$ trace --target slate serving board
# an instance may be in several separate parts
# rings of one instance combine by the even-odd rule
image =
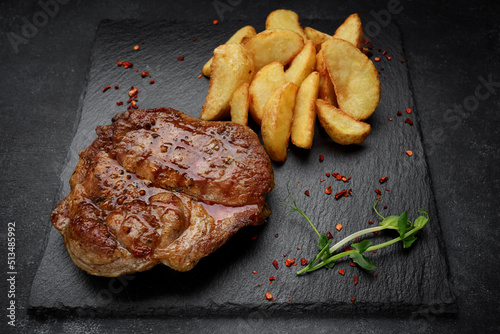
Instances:
[[[68,256],[59,232],[51,228],[46,250],[32,286],[29,308],[35,312],[75,313],[84,316],[133,315],[209,315],[246,314],[250,312],[297,313],[312,312],[375,313],[416,312],[429,305],[443,312],[454,312],[455,302],[448,279],[448,271],[434,199],[409,81],[402,40],[397,26],[391,24],[371,40],[374,55],[383,59],[375,63],[380,72],[382,91],[380,105],[369,121],[374,130],[362,145],[344,147],[334,144],[317,123],[313,149],[303,150],[290,146],[288,160],[283,164],[274,164],[276,187],[267,199],[274,213],[263,226],[244,229],[214,254],[204,259],[190,272],[180,273],[160,265],[147,272],[115,278],[92,277],[76,267]],[[254,18],[253,21],[223,21],[219,25],[172,22],[105,21],[100,24],[92,52],[87,87],[80,110],[80,119],[61,179],[61,188],[55,204],[69,193],[69,178],[78,160],[77,152],[86,147],[95,139],[95,126],[109,123],[114,115],[125,110],[130,86],[139,87],[139,108],[172,107],[192,116],[198,117],[208,89],[208,79],[197,77],[215,47],[227,40],[234,31],[250,23],[259,31],[263,29],[265,18]],[[322,270],[303,276],[297,276],[296,272],[302,265],[285,267],[285,258],[310,259],[317,253],[316,236],[305,220],[298,214],[290,215],[283,201],[291,203],[287,193],[287,183],[292,194],[320,231],[331,231],[336,241],[361,228],[369,227],[368,221],[380,221],[370,207],[376,199],[375,188],[383,189],[383,200],[379,207],[383,215],[399,214],[407,208],[410,219],[415,219],[418,208],[427,209],[432,219],[411,249],[403,251],[399,244],[369,255],[379,268],[371,273],[350,265],[350,260],[339,261],[333,270]],[[301,24],[332,33],[344,18],[333,18],[328,20],[303,20]],[[352,177],[348,184],[324,175],[328,172],[336,172]],[[333,193],[352,187],[352,196],[335,200]],[[395,236],[389,232],[379,234],[374,242],[382,242]],[[125,69],[116,65],[117,60],[133,62],[133,68]],[[273,293],[274,301],[264,300],[265,292]],[[325,195],[324,188],[332,186],[333,195]],[[387,50],[390,62],[376,49]],[[390,179],[381,186],[378,180],[386,175]],[[141,71],[149,71],[151,78],[141,78]],[[403,121],[408,117],[414,122],[413,127]],[[334,229],[339,222],[344,226],[340,232]],[[273,259],[279,262],[279,270],[272,265]],[[413,156],[407,156],[405,150],[413,150]],[[112,85],[110,90],[101,92],[106,85]],[[357,286],[353,282],[353,275],[359,278]],[[124,106],[117,106],[116,101],[125,101]],[[338,273],[339,268],[345,270],[344,277]],[[133,51],[133,45],[140,45],[140,50]],[[405,112],[406,107],[412,109],[411,115]],[[396,116],[398,110],[403,111],[403,116]],[[270,283],[269,276],[274,276],[276,280]],[[303,195],[309,189],[310,197]]]

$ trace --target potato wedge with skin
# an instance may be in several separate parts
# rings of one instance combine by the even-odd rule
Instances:
[[[261,129],[261,133],[264,146],[270,158],[274,161],[285,161],[287,157],[287,151],[290,135],[297,90],[297,86],[293,83],[289,82],[276,89],[269,98],[264,108],[264,112]]]
[[[295,104],[291,133],[291,140],[294,145],[301,148],[307,149],[311,148],[313,141],[316,116],[316,104],[315,104],[318,94],[320,77],[318,72],[315,71],[310,73],[308,77],[304,80],[298,89]]]
[[[294,82],[298,86],[300,86],[303,80],[314,70],[316,61],[316,50],[312,41],[307,41],[302,49],[295,57],[292,61],[289,67],[285,73],[285,78],[287,82]]]
[[[238,30],[226,43],[238,43],[244,45],[251,38],[256,35],[256,32],[253,26],[248,25]],[[210,77],[211,73],[210,67],[213,60],[213,56],[203,67],[202,72],[204,76]]]
[[[333,36],[333,38],[341,39],[349,42],[362,51],[365,42],[364,39],[364,34],[363,29],[359,15],[356,13],[349,16],[339,28],[338,28]]]
[[[313,41],[314,44],[317,52],[319,52],[321,48],[321,44],[328,39],[332,38],[332,36],[322,32],[310,27],[304,27],[304,32],[309,40]]]
[[[371,60],[357,48],[350,43],[340,39],[334,38],[323,43],[322,48],[324,58],[327,69],[335,89],[336,96],[339,108],[346,113],[359,120],[364,120],[371,116],[377,107],[380,99],[380,81],[377,70]]]
[[[322,99],[318,99],[316,102],[318,119],[321,125],[332,139],[337,143],[342,145],[359,144],[364,141],[371,131],[371,126],[368,124],[357,120],[345,113],[341,110],[331,105]]]
[[[325,100],[330,104],[338,107],[335,91],[333,84],[331,80],[324,60],[323,52],[321,49],[316,56],[316,70],[320,74],[319,90],[318,97]]]
[[[274,62],[267,65],[257,72],[249,87],[250,101],[249,112],[255,122],[260,126],[262,122],[264,107],[267,101],[273,92],[284,84],[286,83],[285,77],[284,66],[280,63]]]
[[[273,62],[278,62],[286,66],[302,49],[304,44],[304,39],[297,33],[289,30],[276,29],[272,30],[266,30],[252,37],[244,46],[253,54],[255,62],[255,67],[256,71]]]
[[[229,116],[230,108],[229,104],[233,94],[242,84],[251,82],[255,71],[253,58],[251,53],[242,45],[235,43],[229,43],[217,47],[214,52],[214,58],[211,67],[212,74],[209,83],[209,88],[207,96],[201,112],[200,119],[205,120],[219,120]]]
[[[239,124],[246,125],[248,124],[248,111],[250,102],[249,87],[249,83],[244,83],[234,92],[230,102],[230,109],[231,121]]]
[[[290,30],[295,32],[299,34],[303,37],[304,41],[308,39],[304,32],[300,24],[298,14],[290,10],[283,9],[279,9],[272,12],[267,16],[266,21],[266,30],[275,29],[281,29]]]

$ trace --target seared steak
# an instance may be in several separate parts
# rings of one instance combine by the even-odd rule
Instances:
[[[115,116],[111,125],[96,128],[98,138],[86,149],[80,152],[80,160],[70,180],[71,192],[54,210],[51,217],[52,223],[61,233],[71,258],[77,266],[91,274],[111,277],[150,269],[160,262],[178,271],[191,270],[200,259],[212,253],[243,226],[260,224],[269,216],[270,211],[265,201],[274,184],[272,166],[255,133],[247,127],[229,122],[212,122],[195,119],[173,109],[161,109],[128,111]]]

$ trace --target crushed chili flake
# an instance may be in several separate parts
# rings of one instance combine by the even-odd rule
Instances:
[[[377,253],[377,250],[373,250],[372,253]]]
[[[410,150],[407,150],[405,153],[409,156],[411,157],[413,154],[414,153]]]
[[[253,270],[255,271],[252,271],[253,274],[257,274],[257,271]]]
[[[342,227],[343,228],[342,224],[337,224],[336,226],[336,230],[339,231],[341,231]]]
[[[326,178],[327,177],[330,177],[331,174],[329,173],[325,173]]]
[[[329,186],[325,188],[325,193],[329,195],[330,194],[332,193],[331,186]]]
[[[274,260],[272,263],[275,268],[278,269],[279,266],[277,260]]]
[[[136,45],[132,48],[136,51],[139,50],[139,45]]]
[[[379,183],[381,183],[381,184],[387,181],[388,180],[388,176],[385,176],[379,179]]]
[[[213,20],[213,24],[216,25],[220,22],[217,20]]]
[[[389,188],[385,188],[385,191],[390,191],[390,189]]]
[[[387,50],[383,50],[385,51],[382,51],[382,55],[386,55],[387,54]]]
[[[390,61],[392,59],[390,55],[386,55],[387,60]]]
[[[149,76],[149,72],[144,71],[140,73],[142,74],[141,75],[143,78]]]
[[[184,60],[184,56],[180,56],[176,58],[178,59],[176,60],[180,61],[183,61]]]
[[[368,221],[369,224],[374,224],[374,222],[372,221]]]
[[[105,92],[110,89],[110,85],[108,85],[102,89],[102,92]]]
[[[148,83],[153,84],[155,83],[155,80],[152,80]]]
[[[374,59],[377,63],[378,62],[382,59],[379,57],[374,57]]]
[[[256,235],[255,235],[251,237],[251,240],[255,240],[259,237]]]
[[[406,61],[407,60],[403,59],[402,58],[401,63],[405,63]]]
[[[345,270],[341,269],[337,272],[340,273],[338,274],[345,275]]]
[[[333,239],[333,236],[330,231],[327,231],[327,238],[329,239]]]
[[[310,194],[309,190],[305,190],[304,194],[307,196],[310,196]]]
[[[347,190],[345,189],[341,191],[336,194],[335,195],[335,199],[337,200],[341,198],[342,197],[347,197],[349,194]]]
[[[353,297],[350,298],[350,299],[352,303],[356,303],[355,302],[356,299]]]
[[[286,259],[285,261],[285,265],[288,267],[293,266],[291,265],[296,265],[295,262],[295,260],[293,259]]]
[[[132,97],[137,95],[138,91],[138,89],[133,87],[132,87],[130,91],[128,93],[129,97]]]
[[[352,250],[350,247],[346,246],[344,246],[344,251],[348,251]]]
[[[320,179],[320,182],[322,182],[326,181],[326,179]]]
[[[199,79],[204,75],[201,74],[199,74],[197,78]]]
[[[120,101],[115,103],[119,106],[123,105],[123,103],[124,102]]]
[[[376,235],[380,232],[378,231],[374,231],[373,234]]]
[[[301,258],[301,265],[304,266],[308,264],[308,260],[304,259],[306,258]]]
[[[408,118],[406,118],[405,120],[405,124],[406,123],[412,126],[413,125],[413,121]]]
[[[408,114],[411,114],[412,111],[411,108],[407,108],[406,111]]]
[[[397,112],[397,116],[402,116],[402,112],[398,110]]]
[[[383,209],[387,209],[388,208],[386,204],[383,208]]]
[[[138,69],[133,70],[136,72],[138,72]]]
[[[122,66],[123,63],[121,61],[117,60],[117,66]]]
[[[195,37],[194,36],[192,40],[195,41],[198,39]]]
[[[394,120],[390,117],[387,119],[390,121]]]
[[[357,285],[359,281],[359,278],[355,276],[353,276],[353,279],[354,285]]]
[[[274,299],[272,293],[268,292],[265,294],[265,299],[268,300],[273,301]]]
[[[126,61],[124,62],[122,62],[124,68],[127,68],[125,69],[132,67],[133,65],[133,63]]]
[[[276,280],[274,276],[270,276],[269,278],[271,284],[273,280],[274,282]]]
[[[320,155],[319,156],[319,162],[323,162],[324,160],[324,155],[322,154]]]
[[[119,86],[117,84],[114,88],[117,90],[118,88],[119,90]]]
[[[370,49],[374,49],[374,48],[373,44],[371,44],[367,47]]]
[[[379,189],[375,189],[376,194],[380,196],[381,195],[381,191]]]
[[[357,265],[353,262],[350,262],[350,266],[354,267]]]

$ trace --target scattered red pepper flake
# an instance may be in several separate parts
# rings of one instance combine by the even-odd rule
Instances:
[[[192,40],[195,41],[198,39],[195,37],[194,36]]]
[[[390,55],[386,55],[387,60],[390,61],[392,59]]]
[[[253,274],[257,274],[257,271],[253,270],[255,271],[252,271]]]
[[[319,156],[319,162],[323,162],[324,160],[324,155],[322,154],[320,155]]]
[[[401,63],[405,63],[406,61],[407,60],[403,59],[402,58]]]
[[[275,238],[278,238],[279,236],[279,234],[277,232],[275,235]]]
[[[331,174],[329,173],[325,173],[326,178],[327,177],[330,177]]]
[[[353,262],[350,262],[350,266],[354,267],[357,265]]]
[[[278,269],[279,266],[277,260],[274,260],[272,263],[276,270],[277,269]]]
[[[347,193],[349,192],[345,189],[341,191],[336,194],[335,195],[335,199],[337,200],[341,198],[342,197],[347,197],[349,193]]]
[[[285,260],[285,264],[288,268],[289,267],[295,264],[295,260],[293,259],[287,259]]]
[[[128,93],[129,97],[132,97],[137,95],[138,91],[138,89],[133,87],[132,87],[130,91]]]
[[[102,89],[102,92],[105,92],[110,89],[110,85],[108,85]]]
[[[148,83],[153,84],[155,83],[155,80],[152,80]]]
[[[132,67],[133,65],[133,63],[126,61],[124,62],[122,62],[124,68],[127,68],[125,69]]]
[[[310,196],[310,194],[309,190],[305,190],[305,192],[304,192],[306,196]]]
[[[408,118],[406,118],[405,120],[405,124],[406,123],[412,126],[413,125],[413,121]]]
[[[387,119],[390,121],[394,120],[390,117]]]
[[[385,191],[390,191],[390,189],[389,188],[385,188]]]
[[[149,76],[149,72],[144,71],[140,73],[142,74],[141,75],[143,78]]]
[[[333,239],[333,236],[330,231],[327,231],[327,238],[329,239]]]
[[[329,195],[330,194],[332,193],[331,186],[329,186],[325,188],[325,193]]]
[[[378,62],[382,59],[379,57],[374,57],[374,59],[377,63]]]
[[[374,222],[372,221],[368,221],[369,224],[374,224]]]
[[[402,116],[402,113],[399,109],[397,112],[397,116]]]
[[[326,181],[326,179],[320,179],[320,182],[322,182]]]
[[[133,70],[136,72],[138,72],[138,69]]]
[[[122,66],[123,63],[121,61],[117,60],[117,66]]]
[[[387,209],[388,208],[386,204],[383,208],[383,209]]]
[[[350,297],[351,302],[354,303],[355,303],[355,299],[356,300],[354,297]]]
[[[350,247],[346,246],[344,246],[344,251],[348,251],[352,250]]]
[[[136,51],[139,50],[139,45],[136,45],[132,48]]]
[[[213,24],[216,25],[220,22],[217,20],[213,20]]]
[[[381,184],[387,181],[388,180],[388,176],[385,176],[379,179],[379,183],[381,183]]]
[[[266,301],[267,300],[273,301],[274,299],[272,293],[268,292],[266,292],[265,297]]]
[[[377,198],[378,200],[381,195],[381,191],[379,189],[375,189],[375,191],[377,195]]]
[[[409,156],[411,157],[413,154],[414,153],[410,150],[407,150],[405,153]]]
[[[373,250],[372,253],[377,253],[377,250]]]
[[[274,276],[270,276],[269,278],[270,284],[274,281],[276,280]]]
[[[256,235],[255,235],[251,237],[251,240],[257,240],[258,236]]]
[[[184,56],[180,56],[176,58],[178,59],[176,60],[180,61],[183,61],[184,60]]]
[[[380,232],[378,231],[374,231],[373,234],[376,235]]]
[[[359,281],[359,278],[355,276],[353,276],[353,279],[354,285],[357,285]]]
[[[406,111],[408,114],[411,114],[412,111],[411,108],[407,108]]]
[[[119,90],[119,86],[117,84],[114,88],[117,90],[118,88]]]
[[[301,258],[301,265],[304,266],[308,264],[308,260],[304,259],[306,258]]]
[[[338,274],[345,275],[345,270],[341,269],[337,272],[340,273]]]
[[[197,78],[200,79],[203,75],[204,74],[199,74]]]
[[[123,102],[121,101],[115,103],[119,106],[122,106],[123,104]]]
[[[342,224],[337,224],[336,226],[336,230],[339,231],[341,231],[342,227],[343,228]]]

